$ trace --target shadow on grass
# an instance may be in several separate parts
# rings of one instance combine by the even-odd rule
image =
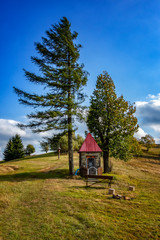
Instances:
[[[136,155],[133,157],[139,158],[143,158],[147,159],[156,160],[160,161],[160,156],[146,155]]]
[[[107,189],[108,187],[108,185],[101,187],[103,186],[98,186],[92,185],[94,186],[90,185],[92,186],[86,186],[86,184],[84,181],[84,186],[73,186],[69,188],[76,189],[85,189],[90,190],[95,189],[99,190],[97,189]]]
[[[69,178],[69,171],[66,169],[57,169],[47,172],[28,172],[12,174],[4,175],[0,175],[0,181],[4,181],[19,182],[28,180],[33,181],[35,179],[65,179]]]
[[[151,164],[160,165],[160,159],[155,162],[151,161],[144,161],[147,163]]]

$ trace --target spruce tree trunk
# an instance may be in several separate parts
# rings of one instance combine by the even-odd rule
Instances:
[[[104,169],[104,173],[110,172],[109,159],[109,149],[105,150],[103,152],[103,159]]]
[[[72,115],[71,100],[72,96],[71,95],[71,81],[70,74],[71,76],[70,69],[70,56],[68,56],[68,69],[69,69],[68,73],[69,77],[68,82],[68,146],[69,162],[69,175],[74,175],[74,171],[73,154],[72,137]]]
[[[72,128],[71,130],[72,123],[72,119],[71,115],[69,116],[68,117],[68,127],[69,125],[68,134],[68,146],[69,162],[69,175],[74,175],[74,167],[73,158],[73,154],[72,139]]]

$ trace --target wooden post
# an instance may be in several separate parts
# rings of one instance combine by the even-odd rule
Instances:
[[[61,149],[59,145],[58,150],[58,161],[60,158],[60,151]]]

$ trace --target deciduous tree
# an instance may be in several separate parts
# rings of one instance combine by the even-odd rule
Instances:
[[[49,143],[45,141],[41,141],[43,142],[40,142],[40,144],[42,151],[45,151],[47,153],[49,150]]]
[[[109,155],[112,154],[112,156],[125,160],[129,158],[130,154],[129,150],[129,146],[135,132],[138,129],[137,120],[134,114],[136,110],[134,106],[128,102],[124,100],[123,96],[117,97],[115,90],[115,86],[113,81],[107,72],[102,73],[104,74],[99,75],[97,79],[96,88],[93,93],[91,97],[89,110],[88,114],[87,123],[89,129],[91,133],[93,133],[95,138],[99,140],[100,145],[103,151],[104,173],[110,171],[109,160]]]
[[[67,142],[68,137],[68,133],[64,134],[66,135],[62,135],[60,134],[52,138],[45,138],[47,144],[48,143],[50,147],[50,149],[51,149],[55,151],[57,151],[60,146],[61,151],[64,152],[68,152],[68,140]],[[73,149],[74,151],[78,151],[80,148],[84,140],[83,137],[78,134],[77,137],[73,131]]]
[[[32,144],[28,144],[25,150],[25,154],[31,156],[29,155],[35,152],[35,149],[33,145]]]
[[[141,142],[147,149],[148,152],[149,150],[149,149],[155,145],[155,141],[153,137],[150,135],[148,134],[143,137],[141,137]]]

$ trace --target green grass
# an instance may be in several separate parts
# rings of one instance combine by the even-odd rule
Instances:
[[[121,200],[113,199],[108,193],[108,186],[104,184],[95,185],[86,189],[84,179],[79,177],[71,178],[68,175],[68,156],[62,155],[59,161],[56,155],[51,153],[38,156],[29,157],[18,161],[5,162],[0,164],[0,240],[50,240],[54,239],[58,240],[99,239],[97,240],[119,239],[126,240],[130,239],[134,240],[145,239],[160,239],[160,160],[158,156],[146,155],[132,160],[126,163],[119,160],[112,159],[113,165],[113,170],[112,174],[116,177],[112,186],[116,190],[116,194],[121,194],[132,198],[132,200]],[[78,168],[78,154],[74,154],[75,170]],[[128,191],[129,185],[134,185],[136,189],[135,192]],[[11,169],[16,165],[18,170]]]

